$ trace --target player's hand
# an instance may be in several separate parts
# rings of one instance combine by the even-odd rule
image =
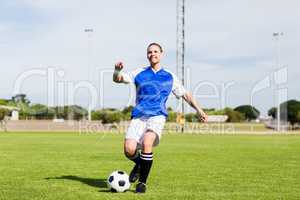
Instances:
[[[208,115],[204,112],[202,111],[197,113],[198,117],[201,122],[207,122],[208,120]]]
[[[115,70],[121,71],[123,68],[124,67],[122,62],[117,62],[115,65]]]

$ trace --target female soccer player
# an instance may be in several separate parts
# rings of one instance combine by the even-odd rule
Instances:
[[[113,81],[117,83],[134,83],[136,87],[136,104],[131,114],[132,119],[125,136],[124,145],[124,153],[129,159],[135,162],[135,165],[130,174],[129,179],[132,183],[139,179],[136,189],[136,193],[144,193],[146,190],[146,183],[153,161],[152,147],[158,145],[167,115],[166,104],[168,97],[171,92],[178,98],[182,97],[189,105],[195,109],[201,121],[206,122],[207,120],[207,116],[190,93],[186,91],[175,75],[171,72],[161,66],[160,62],[163,51],[162,46],[156,43],[150,43],[147,48],[147,56],[150,66],[140,68],[132,72],[126,73],[122,71],[123,67],[123,63],[119,62],[115,64],[115,70],[113,76]]]

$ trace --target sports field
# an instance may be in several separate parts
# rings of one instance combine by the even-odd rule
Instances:
[[[174,135],[164,135],[160,146],[154,151],[154,164],[150,176],[147,193],[138,195],[133,192],[134,186],[127,193],[112,193],[107,190],[105,181],[109,173],[117,169],[125,170],[129,174],[132,164],[122,155],[122,135],[112,134],[105,134],[81,135],[77,133],[0,133],[0,200],[65,199],[109,200],[130,199],[157,200],[176,199],[180,200],[187,199],[248,199],[300,199],[300,135]]]

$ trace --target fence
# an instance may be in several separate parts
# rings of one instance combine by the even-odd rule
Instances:
[[[4,131],[5,126],[8,132],[24,132],[28,131],[33,132],[76,132],[86,134],[102,132],[124,133],[127,129],[129,125],[130,121],[124,121],[119,123],[111,124],[103,124],[99,121],[63,121],[41,120],[20,120],[18,121],[6,121],[5,125],[0,126],[0,130]],[[263,123],[185,123],[184,128],[184,133],[226,134],[255,133],[274,133],[274,129],[267,129]],[[164,130],[164,133],[175,133],[173,132],[181,133],[181,126],[176,123],[166,123]]]

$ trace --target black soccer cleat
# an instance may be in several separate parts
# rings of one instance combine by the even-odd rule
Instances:
[[[134,183],[140,176],[140,165],[136,164],[130,173],[129,178],[130,183]]]
[[[136,186],[136,193],[145,193],[146,191],[146,184],[145,184],[141,182],[139,182]]]

